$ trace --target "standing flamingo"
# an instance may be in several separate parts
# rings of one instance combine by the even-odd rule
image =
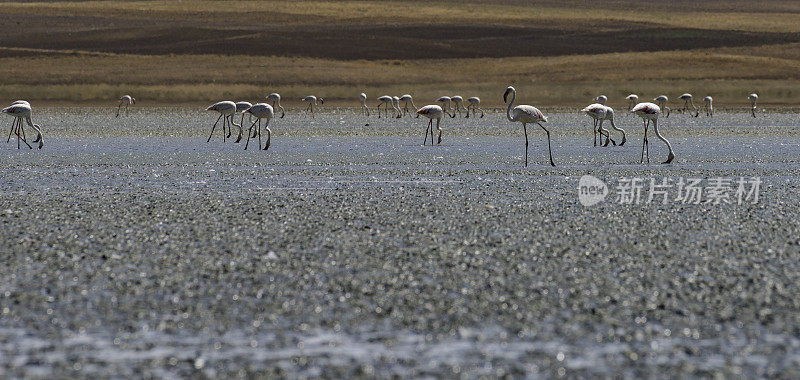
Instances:
[[[369,116],[369,108],[366,104],[367,96],[364,92],[360,93],[359,97],[362,104],[362,109],[361,107],[362,114],[366,114],[366,116]]]
[[[313,95],[309,95],[302,99],[304,101],[309,103],[307,109],[306,107],[306,111],[310,111],[310,112],[313,118],[314,116],[314,110],[313,106],[317,104],[318,100],[320,105],[324,104],[324,99],[320,97],[321,98],[317,98],[317,97]]]
[[[13,123],[12,121],[12,130],[15,130],[15,123],[16,125],[16,132],[18,145],[18,149],[20,149],[20,140],[25,143],[28,147],[32,149],[30,145],[20,133],[23,130],[22,125],[23,119],[31,127],[37,131],[37,136],[35,140],[33,140],[34,143],[39,142],[38,149],[42,149],[43,145],[43,138],[40,126],[31,122],[31,113],[32,109],[28,102],[23,101],[19,101],[1,110],[0,113],[5,113],[15,118]]]
[[[455,107],[454,114],[456,111],[460,117],[461,113],[461,109],[463,106],[463,97],[457,95],[452,97],[451,96],[451,100],[455,105],[454,109]],[[467,111],[467,117],[468,115],[468,109]]]
[[[376,108],[377,108],[379,116],[378,115],[379,119],[381,116],[381,112],[380,110],[381,106],[384,106],[386,117],[388,117],[388,112],[389,104],[394,102],[393,101],[392,97],[388,95],[384,95],[377,98],[380,103],[379,103]]]
[[[126,105],[126,110],[125,114],[128,115],[128,109],[129,105],[134,104],[135,104],[135,99],[129,95],[125,95],[119,99],[119,103],[118,108],[116,115],[116,117],[119,117],[120,113],[121,105],[122,107],[123,103]]]
[[[755,93],[751,93],[748,97],[752,104],[751,113],[754,118],[756,117],[755,112],[757,108],[756,104],[758,99],[758,95]]]
[[[628,108],[629,112],[638,102],[639,96],[635,94],[629,94],[626,98],[626,100],[628,100],[629,107]]]
[[[258,138],[259,149],[261,149],[261,120],[266,118],[266,123],[265,127],[268,134],[266,145],[264,146],[263,150],[267,150],[271,143],[271,131],[269,127],[270,120],[274,117],[274,111],[271,105],[264,103],[259,103],[254,105],[245,111],[256,118],[252,123],[248,131],[248,138],[244,149],[247,150],[251,136],[255,137],[257,134]],[[258,124],[257,129],[254,130],[256,124]]]
[[[600,95],[596,97],[593,100],[597,102],[598,104],[605,105],[607,101],[607,97],[604,95]]]
[[[671,110],[667,105],[668,101],[668,97],[665,95],[659,95],[659,96],[654,99],[654,100],[659,107],[664,109],[666,112],[665,117],[669,117]]]
[[[692,94],[688,93],[684,93],[678,98],[685,101],[684,105],[681,111],[684,112],[688,111],[690,104],[693,109],[694,109],[695,113],[694,117],[698,117],[699,115],[699,109],[693,103],[693,98]]]
[[[528,105],[518,105],[511,110],[516,97],[516,91],[514,87],[508,86],[503,96],[505,102],[509,101],[507,98],[509,94],[513,94],[512,98],[507,108],[507,117],[510,122],[522,122],[524,131],[526,143],[525,144],[525,165],[527,168],[528,158],[528,146],[527,123],[536,123],[546,132],[548,140],[548,149],[550,157],[550,165],[555,166],[552,156],[550,136],[550,132],[540,123],[547,122],[547,119],[540,110],[535,107]]]
[[[402,116],[402,111],[400,107],[400,101],[399,97],[393,95],[392,100],[392,104],[394,111],[395,109],[396,114],[395,118],[401,118]]]
[[[400,97],[400,101],[404,101],[403,114],[407,114],[411,115],[410,111],[409,110],[408,105],[410,102],[412,107],[415,111],[417,109],[413,101],[413,100],[412,96],[408,94],[405,94]],[[416,116],[419,117],[419,115]]]
[[[272,102],[272,105],[273,109],[277,107],[281,110],[281,114],[280,118],[282,118],[286,115],[284,109],[280,103],[281,99],[281,97],[279,93],[270,93],[267,97],[268,100]]]
[[[598,132],[600,133],[600,142],[602,146],[607,146],[609,142],[616,145],[613,139],[610,138],[609,131],[602,127],[603,121],[608,120],[610,121],[613,129],[622,132],[622,139],[619,146],[623,146],[626,141],[626,134],[624,130],[615,125],[613,108],[597,103],[588,106],[581,111],[585,113],[594,120],[595,140]],[[605,145],[602,144],[602,137],[604,131],[607,139]],[[595,141],[595,146],[597,145]]]
[[[241,125],[236,124],[233,118],[237,110],[236,104],[232,101],[220,101],[208,107],[205,111],[217,111],[220,115],[215,123],[213,124],[212,129],[207,141],[209,143],[216,126],[221,118],[223,121],[223,142],[226,138],[226,126],[227,124],[229,129],[231,124],[238,127],[240,131],[238,141],[241,139],[243,132]]]
[[[442,130],[440,127],[440,121],[444,114],[448,114],[443,109],[443,108],[437,105],[426,105],[416,111],[417,114],[429,118],[428,126],[426,129],[426,134],[422,145],[425,145],[427,140],[428,132],[430,132],[431,136],[431,145],[434,145],[433,140],[434,135],[433,126],[433,119],[436,119],[436,127],[439,132],[437,144],[440,144],[442,139]]]
[[[704,106],[707,116],[713,117],[713,104],[712,106],[713,99],[711,96],[707,96],[703,99],[704,102]]]
[[[658,138],[665,142],[669,150],[669,154],[667,160],[662,163],[666,164],[671,163],[675,157],[673,150],[669,141],[660,134],[658,128],[658,118],[661,112],[660,107],[654,103],[644,102],[646,103],[641,103],[634,107],[631,112],[636,114],[642,118],[644,123],[644,132],[642,156],[640,163],[644,163],[645,151],[647,151],[647,160],[649,164],[649,149],[647,137],[647,130],[651,120],[653,123],[655,132]]]
[[[483,109],[480,106],[480,98],[478,97],[471,97],[467,99],[468,104],[467,109],[467,116],[465,117],[469,117],[469,111],[471,107],[473,113],[473,117],[476,113],[476,109],[480,111],[481,112],[481,116],[479,117],[483,118],[485,114]]]

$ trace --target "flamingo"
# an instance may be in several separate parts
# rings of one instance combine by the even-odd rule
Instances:
[[[614,120],[614,113],[613,108],[597,103],[588,106],[581,111],[594,119],[595,140],[598,131],[601,135],[601,146],[608,146],[609,141],[615,145],[614,139],[610,139],[609,130],[602,128],[603,121],[608,120],[610,121],[613,129],[622,132],[622,140],[619,146],[623,146],[626,141],[626,134],[624,130],[616,126]],[[607,138],[605,145],[602,145],[602,137],[604,131]]]
[[[476,112],[476,109],[481,111],[481,118],[483,118],[485,113],[484,114],[484,110],[480,107],[480,98],[478,97],[471,97],[467,99],[468,104],[467,109],[467,119],[469,116],[469,109],[472,108],[473,116]]]
[[[647,160],[649,164],[649,149],[647,137],[647,130],[651,120],[653,123],[655,132],[658,138],[666,144],[669,150],[669,154],[667,160],[663,164],[671,163],[675,157],[673,150],[669,141],[659,133],[657,121],[661,111],[659,106],[653,103],[646,102],[644,103],[640,103],[634,107],[631,111],[642,118],[644,123],[644,132],[642,156],[640,163],[644,163],[645,151],[647,151]]]
[[[416,115],[421,115],[429,118],[429,121],[424,141],[423,140],[423,145],[425,145],[427,140],[428,132],[430,132],[431,136],[431,145],[435,145],[433,143],[434,130],[433,132],[433,119],[436,119],[436,127],[439,132],[437,144],[440,144],[442,139],[442,130],[440,127],[440,122],[443,115],[448,114],[443,109],[443,108],[437,105],[426,105],[416,111]]]
[[[272,102],[272,106],[274,110],[275,106],[281,110],[281,114],[280,118],[282,118],[286,115],[284,109],[280,103],[281,99],[281,97],[279,93],[270,93],[267,97],[268,100]]]
[[[757,108],[756,104],[758,99],[758,95],[755,93],[751,93],[748,97],[752,104],[751,113],[754,118],[756,117],[755,114],[756,108]]]
[[[402,116],[402,111],[400,107],[399,102],[400,102],[399,97],[395,96],[393,96],[392,99],[392,103],[393,109],[394,109],[396,113],[397,111],[396,118],[401,118]]]
[[[24,129],[21,123],[18,123],[19,120],[15,118],[13,122],[7,139],[7,143],[10,142],[10,138],[13,133],[20,133],[21,131],[23,141],[27,140],[26,139]],[[18,100],[11,103],[11,106],[19,104],[24,104],[30,107],[30,103],[24,100]]]
[[[454,113],[457,112],[460,117],[461,113],[461,109],[463,106],[463,97],[457,95],[452,97],[451,96],[451,100],[455,105],[455,109]],[[467,111],[467,117],[468,115],[468,109]]]
[[[413,100],[412,96],[408,94],[405,94],[400,97],[400,101],[403,101],[404,103],[403,111],[404,115],[407,114],[412,115],[409,111],[408,105],[410,102],[412,107],[415,111],[417,109],[413,101]],[[419,115],[416,116],[419,117]]]
[[[638,102],[639,96],[635,94],[629,94],[626,98],[627,101],[628,99],[629,105],[628,110],[630,111]]]
[[[605,105],[607,101],[607,97],[604,95],[600,95],[596,97],[593,100],[597,102],[598,104]]]
[[[271,131],[268,124],[275,114],[272,106],[266,103],[259,103],[254,105],[245,111],[244,112],[248,113],[256,118],[252,123],[248,131],[248,137],[244,150],[248,148],[250,138],[256,135],[258,136],[259,149],[261,149],[261,120],[266,118],[266,125],[265,127],[268,134],[266,145],[264,146],[263,150],[267,150],[271,143]],[[253,130],[257,123],[258,125],[257,129]]]
[[[452,108],[451,105],[452,99],[448,96],[443,96],[439,98],[438,97],[437,102],[442,102],[442,106],[445,111],[446,112]],[[455,112],[454,112],[452,117],[454,118],[455,116]]]
[[[378,97],[379,102],[380,102],[376,108],[377,108],[379,114],[379,118],[381,117],[380,108],[383,104],[387,116],[388,118],[388,108],[390,103],[393,103],[393,99],[390,95],[385,95],[383,96]]]
[[[43,145],[43,138],[40,126],[31,122],[31,113],[32,109],[29,103],[25,101],[18,101],[13,104],[1,110],[0,113],[7,113],[15,119],[12,123],[12,130],[15,130],[15,123],[16,125],[16,131],[18,146],[18,150],[20,147],[20,140],[25,143],[28,147],[32,149],[31,145],[26,140],[24,136],[20,136],[20,132],[23,131],[22,124],[23,118],[26,123],[37,131],[37,136],[35,140],[33,140],[34,143],[39,142],[38,149],[42,149]]]
[[[671,113],[671,109],[666,105],[668,101],[668,97],[665,95],[659,95],[659,96],[654,99],[654,100],[659,107],[662,108],[666,111],[665,117],[669,117],[670,113]]]
[[[134,98],[129,95],[125,95],[119,99],[119,103],[118,108],[116,115],[116,117],[119,117],[120,113],[121,105],[122,107],[123,103],[126,105],[126,110],[125,114],[128,115],[128,109],[129,105],[134,104],[135,104],[135,98]]]
[[[243,132],[241,125],[237,125],[233,119],[237,109],[236,104],[232,101],[220,101],[208,107],[205,111],[217,111],[220,115],[212,127],[211,133],[207,141],[209,143],[216,126],[221,118],[223,121],[223,142],[226,138],[226,125],[231,124],[238,127],[240,131],[237,141],[241,139]]]
[[[359,96],[362,106],[361,111],[362,109],[362,114],[366,113],[366,116],[369,116],[369,108],[366,104],[367,96],[366,94],[362,92]]]
[[[251,106],[252,108],[252,103],[245,101],[235,102],[236,106],[236,113],[241,113],[240,125],[244,125],[243,120],[246,112]],[[230,138],[232,132],[229,126],[228,134],[227,137]],[[241,134],[240,137],[234,142],[239,143],[241,138]],[[252,121],[252,116],[249,116],[249,121]]]
[[[302,99],[302,100],[307,102],[309,103],[307,108],[305,109],[308,111],[310,110],[312,117],[314,116],[314,111],[313,106],[317,104],[318,100],[320,105],[324,104],[324,99],[320,97],[321,98],[317,98],[317,97],[313,95],[309,95]]]
[[[524,131],[526,143],[525,144],[526,151],[525,156],[525,165],[527,168],[528,158],[528,146],[527,123],[538,124],[546,132],[548,140],[548,147],[550,158],[550,165],[555,166],[552,156],[550,136],[550,132],[540,123],[547,122],[547,117],[543,115],[543,113],[535,107],[528,105],[518,105],[512,109],[512,107],[516,98],[516,91],[514,87],[508,86],[503,96],[504,102],[508,101],[508,95],[513,94],[512,98],[507,108],[507,117],[510,122],[522,122]]]
[[[682,109],[681,108],[682,112],[685,112],[689,110],[689,104],[695,110],[695,114],[694,117],[698,117],[699,115],[699,109],[693,103],[693,98],[692,94],[688,93],[684,93],[678,98],[685,101],[684,105]]]
[[[703,99],[704,103],[704,107],[708,116],[713,117],[713,104],[712,106],[713,99],[711,96],[707,96]]]

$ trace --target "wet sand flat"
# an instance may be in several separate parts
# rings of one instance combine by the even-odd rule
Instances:
[[[270,151],[243,150],[243,144],[223,143],[219,132],[206,144],[213,115],[182,109],[149,113],[136,109],[126,118],[115,119],[104,112],[81,109],[49,109],[36,116],[47,132],[44,151],[16,150],[14,144],[0,144],[0,241],[3,247],[0,276],[0,374],[4,377],[188,376],[267,375],[292,377],[423,376],[691,376],[797,377],[800,367],[800,226],[796,216],[800,195],[800,138],[796,114],[722,114],[712,119],[672,115],[661,127],[679,156],[673,165],[659,165],[667,153],[663,143],[650,134],[651,165],[640,165],[642,128],[638,119],[621,117],[618,124],[629,132],[624,147],[594,148],[585,115],[549,112],[556,168],[548,167],[545,135],[538,126],[530,127],[530,167],[522,167],[524,143],[521,128],[493,112],[483,119],[446,119],[442,146],[421,146],[425,119],[368,120],[342,110],[311,117],[292,115],[274,121]],[[677,201],[625,204],[617,202],[617,185],[631,177],[657,180],[687,178],[761,178],[758,203],[686,204]],[[578,180],[587,173],[607,182],[611,195],[588,208],[578,203]]]

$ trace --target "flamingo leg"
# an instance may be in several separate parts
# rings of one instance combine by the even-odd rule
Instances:
[[[245,144],[244,150],[248,150],[247,149],[249,145],[249,141],[252,135],[253,130],[258,120],[257,120],[255,121],[254,121],[248,130],[248,136],[246,142],[246,146]],[[259,150],[260,148],[260,143],[259,145]]]
[[[647,121],[645,120],[643,120],[644,128],[644,135],[642,149],[642,156],[641,154],[640,164],[644,162],[645,149],[647,140],[646,136],[647,130]]]
[[[284,108],[283,107],[279,105],[279,107],[281,110],[281,118],[284,118],[285,114]]]
[[[431,120],[430,118],[429,123],[426,127],[426,131],[425,138],[423,142],[423,145],[426,145],[427,140],[428,136],[428,133],[431,132],[432,124],[432,118]],[[432,137],[431,138],[432,140]]]
[[[17,133],[16,132],[18,144],[18,149],[20,149],[20,140],[27,146],[31,149],[32,149],[32,145],[28,144],[24,135],[24,129],[21,118],[19,118]]]
[[[114,117],[119,117],[121,107],[122,103],[121,101],[118,106],[118,111],[117,109],[116,116]]]
[[[438,136],[437,145],[440,145],[442,140],[442,134],[443,130],[440,127],[440,118],[437,118],[437,120],[436,127],[439,132]],[[433,137],[433,130],[432,133],[431,137]]]
[[[555,167],[556,166],[554,162],[552,156],[551,143],[550,132],[540,123],[536,123],[543,129],[544,129],[547,135],[548,141],[548,148],[551,166]]]
[[[257,132],[258,136],[259,151],[261,148],[261,119],[259,119],[258,122]]]
[[[227,116],[223,116],[223,133],[222,138],[223,136],[223,142],[225,142],[227,137],[226,127],[227,125],[227,130],[230,130],[230,127],[228,123],[228,118]]]
[[[212,127],[211,134],[210,134],[208,139],[207,142],[210,142],[210,140],[213,135],[213,133],[217,124],[222,117],[224,115],[220,114],[217,120],[213,125]]]
[[[527,130],[526,123],[523,123],[524,132],[525,138],[525,167],[529,166],[528,165],[528,148],[529,144]]]
[[[479,107],[477,108],[481,111],[481,115],[480,118],[483,118],[485,115],[485,113],[483,109]]]
[[[24,125],[21,118],[18,124],[18,128],[21,133],[23,142],[24,141],[26,141],[26,137],[24,127]]]
[[[594,146],[597,146],[597,126],[598,122],[597,119],[594,119],[593,122],[594,144]],[[602,139],[601,142],[602,144]]]
[[[17,117],[16,119],[15,117],[12,122],[11,128],[8,136],[7,143],[10,142],[10,138],[15,131],[16,129],[16,124],[18,121]]]

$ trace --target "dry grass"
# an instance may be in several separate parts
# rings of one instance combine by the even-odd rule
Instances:
[[[410,92],[420,99],[433,99],[445,94],[479,95],[489,105],[499,105],[499,94],[507,84],[519,86],[520,96],[540,104],[557,105],[582,103],[599,93],[622,97],[632,92],[647,96],[665,93],[674,97],[679,93],[711,94],[720,102],[746,103],[745,94],[754,91],[760,92],[765,102],[783,104],[800,102],[800,92],[792,90],[800,79],[800,62],[794,53],[785,58],[773,57],[781,51],[797,51],[799,43],[784,46],[747,49],[720,48],[701,51],[647,52],[576,56],[390,61],[337,61],[324,59],[239,56],[52,55],[45,56],[0,58],[0,78],[21,78],[9,81],[0,90],[0,98],[28,98],[43,101],[72,100],[78,102],[107,101],[128,92],[136,94],[140,99],[161,103],[202,103],[221,98],[261,99],[267,92],[280,91],[290,104],[297,98],[313,93],[341,105],[349,104],[358,92],[364,91],[375,97],[385,93],[398,94]],[[40,76],[27,76],[31,72],[48,73]]]

